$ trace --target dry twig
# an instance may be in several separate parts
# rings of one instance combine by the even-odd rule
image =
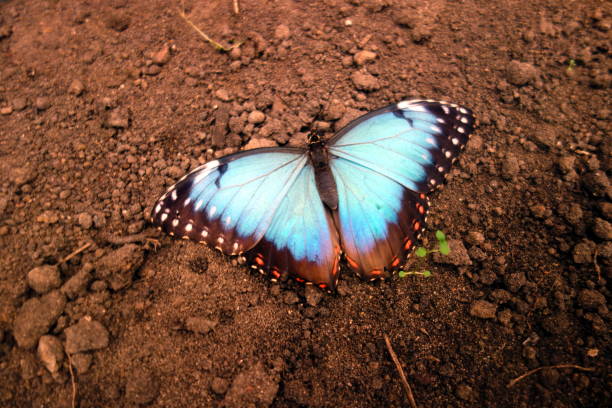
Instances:
[[[417,406],[410,386],[408,382],[400,362],[397,356],[392,347],[390,339],[387,334],[384,335],[385,342],[389,353],[394,363],[399,374],[408,399],[410,404],[412,408],[417,408]]]
[[[233,4],[234,12],[237,16],[240,12],[238,0],[233,0]]]
[[[93,243],[89,242],[71,253],[62,259],[59,263],[64,263],[68,261],[82,252],[89,248],[92,244]]]
[[[235,48],[240,46],[243,42],[239,42],[229,47],[226,47],[212,39],[205,33],[201,30],[188,18],[183,10],[179,9],[178,11],[180,16],[200,35],[203,39],[212,45],[218,50],[228,52]]]
[[[72,405],[71,403],[72,408],[76,408],[76,402],[77,390],[74,372],[73,370],[73,366],[71,358],[70,353],[66,353],[68,361],[68,365],[71,378],[72,390]]]
[[[533,374],[546,369],[552,369],[571,368],[583,371],[593,371],[596,369],[592,368],[582,367],[577,365],[571,364],[560,364],[562,365],[547,366],[539,367],[535,369],[531,370],[520,376],[514,379],[507,384],[507,389],[512,387],[525,378]]]

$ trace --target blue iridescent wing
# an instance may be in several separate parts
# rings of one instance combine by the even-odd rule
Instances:
[[[152,222],[167,233],[207,244],[220,250],[225,254],[236,255],[253,248],[261,239],[271,224],[274,214],[293,183],[307,162],[307,157],[303,149],[256,149],[227,156],[207,163],[197,168],[185,176],[169,189],[157,202],[152,211]]]
[[[210,162],[189,173],[167,191],[157,202],[152,211],[152,223],[171,235],[179,236],[207,244],[231,255],[245,254],[260,271],[269,273],[277,279],[286,274],[291,274],[300,279],[331,287],[335,285],[338,267],[339,247],[338,238],[329,215],[324,209],[315,184],[313,171],[304,149],[281,148],[265,148],[252,150],[231,155]]]
[[[270,274],[276,280],[287,274],[291,275],[301,282],[311,282],[325,289],[333,290],[336,286],[339,275],[340,248],[338,234],[330,214],[323,205],[316,186],[313,166],[309,164],[302,168],[300,174],[284,198],[276,213],[273,221],[263,238],[250,253],[252,265],[261,272]]]
[[[450,103],[430,101],[405,101],[370,113],[359,118],[340,131],[329,143],[330,161],[338,191],[339,206],[336,216],[342,244],[349,265],[363,278],[375,278],[399,266],[400,261],[411,248],[425,225],[428,203],[425,194],[442,183],[452,164],[466,143],[474,125],[473,114],[467,109]]]

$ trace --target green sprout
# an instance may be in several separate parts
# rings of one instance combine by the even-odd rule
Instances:
[[[446,236],[443,231],[437,230],[435,233],[435,237],[438,243],[438,249],[428,249],[424,247],[419,247],[415,250],[415,254],[419,259],[423,259],[432,253],[439,253],[443,255],[448,255],[450,252],[450,248],[447,241]],[[432,275],[431,270],[419,270],[399,271],[398,276],[401,278],[411,275],[417,275],[425,277],[429,277]]]
[[[574,59],[570,59],[568,63],[567,72],[570,73],[574,70],[577,65],[576,61]]]

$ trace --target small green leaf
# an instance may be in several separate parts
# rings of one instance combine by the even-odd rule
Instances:
[[[398,274],[399,277],[402,278],[406,277],[409,274],[405,271],[399,271]]]
[[[439,230],[438,229],[435,233],[435,235],[436,239],[440,242],[445,242],[446,240],[446,236],[443,231]]]
[[[426,256],[428,251],[427,250],[426,248],[422,247],[418,247],[415,252],[416,255],[421,258]]]
[[[423,271],[422,275],[425,277],[431,277],[432,273],[428,270],[424,270],[426,271]]]
[[[447,255],[450,253],[450,249],[448,243],[445,241],[443,241],[439,243],[439,250],[442,255]]]

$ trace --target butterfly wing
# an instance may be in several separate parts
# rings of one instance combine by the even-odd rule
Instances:
[[[276,213],[273,221],[263,238],[250,253],[252,265],[263,273],[268,273],[276,280],[289,273],[299,281],[311,282],[325,289],[333,290],[336,286],[338,278],[340,250],[338,235],[329,212],[323,205],[316,186],[313,166],[308,163],[302,170],[283,200]]]
[[[405,101],[370,113],[359,118],[340,131],[329,143],[329,150],[332,156],[330,161],[337,186],[339,203],[337,216],[342,245],[349,265],[364,278],[375,278],[383,275],[385,269],[392,269],[398,266],[406,251],[410,250],[425,224],[428,205],[424,194],[441,184],[458,154],[466,143],[474,125],[473,115],[468,109],[444,102],[424,101]]]
[[[314,173],[304,149],[280,148],[263,148],[234,154],[210,162],[194,170],[169,189],[158,201],[152,210],[152,222],[171,235],[175,235],[205,243],[231,255],[246,253],[253,266],[277,279],[286,274],[290,274],[300,280],[312,282],[327,288],[334,288],[337,281],[339,255],[340,251],[337,232],[329,214],[324,208],[315,184]]]
[[[266,148],[256,149],[227,156],[210,162],[195,169],[170,188],[158,201],[152,210],[152,222],[167,233],[205,243],[220,250],[226,254],[235,255],[251,249],[260,241],[272,223],[274,215],[289,190],[306,164],[308,159],[303,149],[289,149]]]

